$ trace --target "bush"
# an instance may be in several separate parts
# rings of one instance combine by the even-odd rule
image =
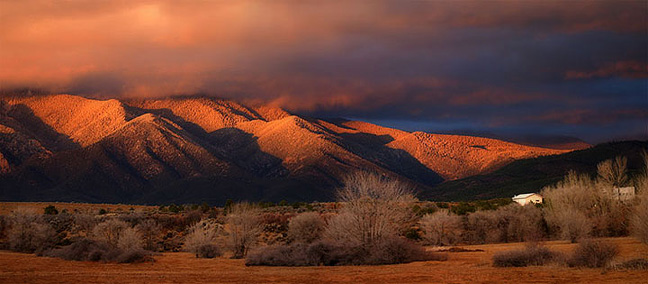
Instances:
[[[466,243],[475,244],[480,244],[498,242],[500,238],[500,233],[497,229],[497,220],[494,211],[479,211],[474,213],[473,213],[464,218],[464,231],[462,237]]]
[[[420,221],[420,227],[424,233],[424,237],[427,242],[433,245],[454,245],[459,241],[462,229],[461,217],[451,214],[446,210],[440,210],[433,214],[427,214],[422,217]]]
[[[7,238],[10,250],[29,253],[39,253],[51,247],[56,243],[55,239],[56,233],[54,229],[47,223],[43,221],[42,216],[26,212],[15,212],[9,219],[9,228],[7,232]]]
[[[440,254],[426,251],[425,248],[411,241],[396,237],[391,237],[377,243],[369,249],[369,252],[363,264],[379,265],[384,264],[390,264],[407,263],[416,261],[445,260],[448,258]]]
[[[242,258],[246,256],[248,251],[252,245],[256,243],[257,239],[263,228],[260,218],[260,212],[258,208],[248,203],[238,203],[231,206],[227,215],[227,220],[229,237],[228,242],[230,248],[233,252],[233,258]]]
[[[632,259],[621,263],[614,266],[614,269],[621,270],[648,270],[648,259],[638,258],[634,259]]]
[[[249,266],[256,266],[260,265],[271,266],[309,266],[318,265],[316,258],[309,258],[308,253],[308,249],[309,245],[302,243],[295,243],[290,245],[282,245],[265,247],[254,250],[246,257],[245,264]]]
[[[73,214],[73,227],[72,232],[81,235],[86,236],[86,237],[91,235],[94,228],[98,222],[94,215],[87,214]]]
[[[310,244],[300,243],[259,248],[251,252],[246,259],[246,265],[287,266],[314,266],[323,265],[327,266],[346,265],[374,265],[404,263],[416,261],[447,260],[447,255],[430,252],[426,252],[424,248],[410,241],[395,236],[378,243],[372,247],[355,246],[343,243],[328,240],[315,242]]]
[[[319,214],[315,212],[309,212],[300,214],[294,217],[289,221],[287,234],[289,240],[296,242],[311,243],[321,238],[322,233],[325,227],[325,223]]]
[[[617,256],[619,252],[618,246],[608,242],[598,240],[583,240],[575,249],[568,261],[569,266],[576,267],[583,267],[598,268],[607,266],[613,258]]]
[[[525,246],[527,248],[520,250],[513,250],[496,253],[493,257],[493,265],[496,267],[515,267],[538,266],[544,265],[550,262],[556,258],[558,254],[545,247],[539,246],[535,244]]]
[[[117,247],[123,250],[128,251],[135,251],[143,249],[142,239],[141,235],[138,230],[129,227],[123,230],[119,235],[117,242]]]
[[[644,192],[638,199],[638,202],[634,209],[633,214],[631,221],[631,227],[632,235],[645,244],[648,244],[648,192]]]
[[[215,243],[218,232],[220,229],[216,223],[211,222],[201,221],[190,228],[189,232],[185,238],[185,244],[184,246],[185,250],[195,254],[197,258],[212,258],[223,255],[220,249]]]
[[[47,215],[55,215],[59,213],[55,206],[51,205],[50,205],[44,208],[44,214]]]
[[[499,208],[496,212],[498,219],[498,227],[501,231],[500,241],[505,242],[522,242],[529,241],[534,242],[542,240],[546,235],[547,227],[541,209],[535,206],[520,206],[517,204],[513,204]]]
[[[214,244],[204,244],[200,246],[195,250],[196,257],[201,258],[213,258],[217,257],[222,256],[222,252],[219,246],[218,246]]]
[[[100,223],[94,227],[92,235],[95,240],[105,242],[111,245],[116,246],[120,236],[123,230],[129,227],[127,223],[123,221],[115,219],[109,219],[101,223]]]
[[[140,249],[128,250],[124,250],[111,245],[105,242],[83,238],[74,242],[70,245],[44,253],[45,256],[56,257],[67,260],[82,261],[93,261],[110,262],[129,263],[149,261],[153,260],[152,256],[150,253]]]
[[[151,219],[147,219],[136,226],[136,228],[140,233],[143,239],[144,246],[145,250],[154,251],[158,249],[158,243],[160,239],[161,227],[155,220]]]

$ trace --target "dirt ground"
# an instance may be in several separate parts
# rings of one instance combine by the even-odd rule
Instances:
[[[485,252],[465,252],[449,253],[449,260],[442,262],[435,261],[383,266],[319,267],[245,267],[243,260],[221,259],[197,259],[189,253],[166,253],[155,257],[156,262],[136,264],[108,264],[88,262],[76,262],[5,251],[0,251],[0,283],[590,283],[648,283],[648,271],[604,271],[600,269],[576,269],[553,265],[541,267],[511,268],[492,268],[491,256],[497,251],[521,248],[523,243],[469,246],[462,246],[469,249],[481,249]],[[610,239],[619,245],[621,252],[619,260],[641,257],[648,257],[648,247],[631,238],[616,238]],[[559,241],[545,243],[552,249],[563,251],[570,251],[575,245]]]

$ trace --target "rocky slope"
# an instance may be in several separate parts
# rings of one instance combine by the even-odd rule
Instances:
[[[181,97],[151,100],[97,100],[69,95],[51,95],[28,97],[4,97],[0,101],[0,200],[49,200],[105,202],[147,202],[156,203],[209,201],[222,204],[227,198],[255,200],[329,200],[344,175],[355,170],[368,170],[404,180],[421,192],[441,182],[491,172],[515,160],[562,153],[570,151],[528,146],[492,139],[455,135],[442,135],[419,132],[412,133],[356,121],[338,120],[323,120],[297,116],[280,109],[266,106],[247,106],[231,101],[202,97]]]

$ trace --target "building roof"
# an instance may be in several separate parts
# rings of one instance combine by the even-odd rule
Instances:
[[[525,194],[520,194],[513,197],[512,199],[522,199],[527,198],[534,195],[539,195],[536,193],[527,193]]]

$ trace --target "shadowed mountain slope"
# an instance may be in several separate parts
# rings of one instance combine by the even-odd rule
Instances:
[[[604,160],[611,159],[617,156],[624,156],[628,158],[628,164],[631,174],[644,166],[641,157],[643,151],[648,151],[648,141],[625,141],[600,144],[590,148],[557,155],[518,160],[511,163],[489,174],[477,175],[440,184],[427,191],[424,196],[433,200],[450,201],[501,198],[505,198],[524,193],[537,192],[547,185],[553,184],[562,179],[570,170],[595,176],[597,169],[597,164]]]
[[[208,201],[215,204],[230,199],[262,200],[325,201],[333,198],[332,193],[345,174],[357,170],[368,170],[409,182],[416,190],[424,192],[442,181],[491,172],[517,159],[557,154],[569,151],[527,146],[499,140],[456,135],[442,135],[419,132],[412,133],[356,121],[338,120],[329,121],[297,116],[278,108],[263,106],[246,106],[232,101],[203,97],[186,97],[145,100],[97,100],[68,95],[51,95],[31,97],[8,97],[0,99],[0,200],[49,200],[103,202],[142,202],[155,203]]]

